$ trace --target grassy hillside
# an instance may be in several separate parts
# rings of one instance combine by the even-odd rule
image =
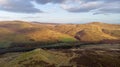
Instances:
[[[108,44],[107,43],[105,47],[105,45],[103,46],[97,45],[99,46],[95,45],[90,45],[92,46],[87,45],[86,47],[84,46],[78,49],[67,49],[69,50],[65,49],[55,50],[50,50],[36,49],[32,51],[20,53],[11,53],[0,55],[0,67],[119,67],[120,65],[120,59],[119,57],[120,55],[118,46],[120,46],[120,45],[117,46],[114,45],[112,46]]]
[[[118,24],[119,25],[115,24],[109,24],[97,22],[91,22],[93,23],[83,24],[67,24],[57,25],[54,29],[57,31],[70,35],[76,38],[77,36],[77,39],[83,42],[98,42],[104,40],[102,41],[107,40],[120,40],[119,35],[120,25]]]
[[[83,24],[66,24],[56,25],[54,29],[63,33],[70,34],[68,35],[75,36],[76,32],[78,32],[85,29],[91,29],[92,26],[97,26],[101,28],[102,29],[107,29],[116,30],[120,30],[120,25],[118,24],[109,24],[98,22],[91,22],[93,23]]]
[[[77,40],[73,37],[66,34],[65,34],[55,31],[49,29],[51,26],[52,25],[40,24],[31,23],[19,21],[3,21],[5,22],[0,22],[0,46],[1,48],[6,47],[8,47],[12,45],[10,44],[17,43],[25,43],[40,42],[45,42],[45,43],[49,42],[53,43],[56,42],[54,43],[61,42],[76,42]]]
[[[62,65],[70,65],[69,62],[70,59],[68,55],[67,57],[64,53],[59,53],[50,51],[46,51],[41,49],[38,49],[28,52],[22,54],[17,57],[6,64],[4,65],[3,63],[3,67],[9,67],[7,66],[12,67],[27,67],[25,66],[30,67],[57,67],[58,65],[58,67]]]
[[[103,29],[103,33],[104,31],[105,33],[110,35],[113,36],[120,38],[120,30],[114,29],[116,30],[107,29]]]
[[[119,41],[120,39],[119,31],[120,29],[120,25],[112,24],[100,23],[96,22],[85,24],[47,24],[37,23],[33,23],[21,21],[2,21],[4,22],[0,22],[0,47],[6,47],[10,46],[11,43],[22,43],[39,42],[47,42],[45,43],[50,42],[75,42],[79,40],[82,42],[98,42],[104,40],[115,40]]]
[[[58,42],[56,41],[61,42],[74,42],[77,40],[75,38],[70,36],[66,34],[64,34],[54,31],[48,29],[45,29],[41,30],[27,34],[28,36],[29,37],[35,41],[40,41],[45,42],[49,41],[53,42],[55,41]]]
[[[81,41],[86,42],[98,42],[104,40],[108,40],[106,39],[110,40],[108,39],[112,40],[110,39],[114,40],[112,39],[118,39],[116,37],[112,36],[111,36],[108,34],[104,33],[100,27],[95,25],[92,25],[91,28],[87,29],[89,28],[87,28],[83,30],[78,32],[75,37]]]

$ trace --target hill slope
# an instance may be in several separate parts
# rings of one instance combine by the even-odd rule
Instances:
[[[117,39],[117,37],[111,36],[108,34],[104,33],[100,27],[95,25],[92,25],[91,28],[87,29],[89,28],[84,29],[81,31],[77,32],[75,37],[81,41],[84,42],[98,42],[104,40],[108,40],[106,39],[111,40]]]
[[[11,53],[0,55],[1,56],[0,59],[1,63],[0,61],[0,67],[120,67],[120,60],[119,55],[120,57],[119,47],[118,47],[115,45],[111,47],[111,45],[107,44],[106,46],[104,45],[105,46],[97,45],[88,45],[85,47],[84,45],[83,47],[78,49],[74,49],[66,50],[67,49],[59,50],[50,50],[36,49],[29,52],[15,53]],[[116,48],[117,50],[114,49]],[[108,45],[110,46],[107,46]],[[108,48],[110,49],[107,49]]]
[[[0,42],[0,47],[7,47],[11,46],[11,44],[13,45],[15,43],[30,43],[35,42],[33,43],[38,42],[46,42],[44,43],[50,42],[54,42],[52,43],[56,42],[54,43],[61,42],[76,42],[77,40],[73,37],[66,34],[62,33],[52,30],[48,29],[51,28],[51,25],[41,24],[30,23],[26,22],[18,21],[12,21],[14,22],[10,21],[5,21],[7,22],[3,21],[5,22],[0,22],[0,37],[1,35]]]
[[[20,55],[8,63],[4,65],[3,63],[3,67],[9,67],[7,66],[12,67],[57,67],[58,65],[58,67],[62,65],[66,65],[70,62],[67,61],[69,61],[69,57],[67,56],[63,53],[54,52],[50,51],[46,51],[41,49],[37,49],[26,53],[24,53]]]
[[[40,41],[38,42],[76,42],[78,38],[81,42],[99,42],[103,40],[111,40],[109,41],[115,40],[119,41],[120,39],[120,25],[115,24],[111,24],[101,23],[96,22],[85,24],[47,24],[37,23],[33,23],[21,21],[2,21],[4,22],[0,22],[0,46],[3,47],[3,46],[5,47],[10,46],[8,45],[15,42],[20,43],[36,42]]]
[[[35,41],[36,41],[49,42],[47,41],[52,42],[56,41],[57,43],[57,41],[60,42],[72,42],[76,41],[76,39],[66,34],[64,34],[54,31],[48,29],[44,29],[42,30],[36,31],[28,34],[26,35]]]

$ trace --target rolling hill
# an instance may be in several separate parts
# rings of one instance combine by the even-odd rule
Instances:
[[[1,21],[0,24],[0,46],[3,47],[7,47],[14,43],[23,43],[40,42],[53,42],[57,43],[62,42],[60,43],[65,42],[76,42],[80,41],[81,43],[84,42],[88,43],[90,42],[94,43],[99,42],[106,40],[106,41],[109,40],[111,41],[107,43],[113,42],[112,41],[112,40],[116,43],[120,43],[119,41],[120,39],[120,25],[118,24],[109,24],[97,22],[95,22],[84,24],[60,24],[44,23],[36,23],[32,22],[18,21]],[[116,40],[118,41],[115,41]]]
[[[104,33],[100,27],[95,25],[92,25],[91,28],[84,29],[81,31],[77,32],[75,37],[81,41],[84,42],[98,42],[104,40],[112,40],[117,39],[117,37],[111,36],[108,34]]]
[[[25,66],[30,67],[54,67],[58,66],[58,67],[62,65],[68,65],[69,64],[70,66],[69,62],[69,58],[70,60],[69,56],[65,56],[67,55],[63,53],[51,52],[53,51],[46,51],[41,49],[37,49],[35,50],[21,54],[17,57],[16,58],[11,60],[9,63],[4,65],[4,64],[3,62],[2,67],[9,67],[7,66],[12,67],[27,67]]]

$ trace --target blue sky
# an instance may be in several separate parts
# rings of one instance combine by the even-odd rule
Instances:
[[[45,22],[56,23],[84,23],[96,21],[100,22],[113,23],[119,23],[120,25],[120,1],[118,0],[0,0],[0,21],[9,20],[14,20],[31,21]]]

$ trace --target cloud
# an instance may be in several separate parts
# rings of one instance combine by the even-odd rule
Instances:
[[[8,11],[11,12],[26,13],[39,13],[43,11],[39,9],[41,8],[39,7],[40,8],[35,8],[33,3],[31,2],[34,2],[38,4],[43,5],[50,3],[52,3],[54,6],[54,4],[58,4],[61,8],[69,12],[78,13],[85,12],[89,12],[93,11],[94,13],[94,14],[109,13],[120,13],[120,0],[0,0],[0,10]]]
[[[37,3],[40,4],[44,4],[42,5],[49,3],[55,3],[53,4],[57,3],[61,3],[65,1],[66,0],[0,0],[0,10],[2,10],[12,12],[25,13],[38,13],[42,12],[39,8],[35,8],[33,3],[32,2],[32,1]]]
[[[96,9],[102,6],[103,4],[103,2],[94,1],[90,2],[86,2],[75,0],[77,1],[72,1],[68,3],[61,4],[61,7],[66,10],[70,12],[88,12],[92,10]]]
[[[119,5],[120,1],[118,0],[71,0],[71,2],[70,0],[68,4],[68,2],[61,4],[61,7],[66,10],[70,12],[78,13],[79,12],[87,12],[94,11],[95,9],[96,13],[95,11],[96,15],[98,12],[98,14],[103,13],[120,13],[120,3]]]
[[[25,16],[27,17],[23,17],[21,18],[29,19],[38,18],[42,18],[39,16]]]
[[[102,7],[98,8],[96,12],[94,13],[98,14],[102,14],[103,12],[103,14],[108,13],[120,13],[120,3],[119,5],[120,1],[116,1],[118,2],[111,2],[107,4],[106,4]],[[113,0],[111,0],[111,1],[112,1]]]
[[[43,12],[39,10],[40,9],[35,8],[33,4],[32,3],[33,0],[0,0],[0,10],[3,10],[12,12],[25,13],[32,13]]]
[[[41,4],[54,3],[62,3],[68,0],[34,0],[38,3]]]
[[[93,14],[101,14],[114,13],[120,13],[120,8],[115,8],[117,7],[113,8],[115,7],[111,8],[105,7],[98,10],[98,11]]]
[[[0,16],[0,19],[6,19],[7,17],[7,19],[11,17],[5,16]]]

